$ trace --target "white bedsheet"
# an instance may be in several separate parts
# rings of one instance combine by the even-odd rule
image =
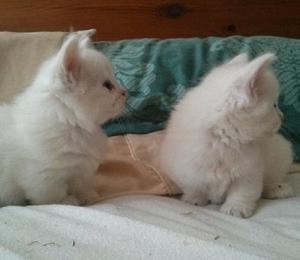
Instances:
[[[56,205],[21,207],[5,207],[0,209],[0,259],[167,259],[295,259],[300,259],[300,174],[290,175],[290,181],[296,190],[297,197],[283,200],[262,200],[256,213],[251,219],[239,219],[219,213],[216,206],[210,206],[203,208],[192,206],[171,198],[152,196],[130,196],[113,199],[87,208],[70,206]]]

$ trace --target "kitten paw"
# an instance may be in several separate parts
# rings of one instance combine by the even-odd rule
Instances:
[[[208,204],[208,200],[206,196],[204,195],[200,195],[199,193],[195,194],[188,194],[184,193],[181,198],[181,200],[187,203],[188,203],[199,206],[204,206]]]
[[[219,205],[223,203],[225,199],[225,196],[224,195],[220,196],[214,195],[215,196],[210,196],[209,198],[209,202],[212,204]]]
[[[101,198],[97,192],[92,190],[91,191],[87,191],[82,194],[78,194],[78,195],[80,202],[81,205],[91,205],[96,203],[100,201],[101,199]]]
[[[67,196],[62,202],[62,204],[71,205],[77,206],[79,205],[79,201],[73,196],[69,195],[71,196]]]
[[[277,184],[265,186],[263,192],[262,197],[268,199],[273,199],[286,198],[294,196],[294,192],[292,187],[287,183],[281,183]]]
[[[245,203],[246,204],[240,203],[229,203],[231,202],[223,204],[223,205],[220,209],[220,211],[226,214],[231,215],[237,217],[246,218],[251,217],[254,213],[256,206],[255,204],[248,205]]]

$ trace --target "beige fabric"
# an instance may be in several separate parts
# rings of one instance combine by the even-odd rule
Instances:
[[[100,166],[95,179],[95,185],[100,195],[102,200],[113,197],[128,194],[144,194],[167,195],[174,195],[180,193],[176,187],[159,169],[156,157],[158,153],[163,131],[144,135],[134,135],[118,136],[109,138],[108,149],[104,163]],[[0,32],[0,102],[10,101],[14,96],[22,91],[25,87],[29,85],[36,72],[39,65],[43,60],[54,52],[60,45],[65,33],[61,32],[21,33]],[[300,164],[293,166],[291,172],[300,171]]]
[[[17,94],[21,92],[25,87],[29,85],[33,78],[40,63],[47,57],[52,54],[55,49],[60,45],[65,33],[63,32],[49,32],[27,33],[0,32],[0,102],[9,101]]]
[[[174,195],[180,192],[176,187],[159,169],[156,158],[158,151],[162,135],[162,131],[144,135],[132,135],[118,136],[109,138],[108,149],[104,163],[100,165],[98,173],[96,176],[96,185],[98,193],[100,194],[102,199],[105,199],[121,195],[136,194]]]

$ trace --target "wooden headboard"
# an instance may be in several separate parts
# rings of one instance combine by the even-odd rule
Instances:
[[[149,37],[163,38],[186,37],[227,36],[235,34],[242,35],[270,35],[300,38],[300,0],[294,0],[177,0],[86,0],[2,0],[0,4],[0,31],[45,31],[68,30],[72,25],[75,29],[96,28],[98,32],[95,38],[97,40],[110,40],[134,38]]]

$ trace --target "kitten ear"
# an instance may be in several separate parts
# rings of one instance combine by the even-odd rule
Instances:
[[[77,35],[78,34],[80,38],[89,38],[93,36],[96,32],[96,29],[87,29],[89,30],[85,30],[77,31]]]
[[[90,30],[86,30],[78,31],[77,33],[79,36],[80,47],[87,47],[91,46],[92,42],[91,41],[91,37],[96,33],[96,29],[88,29]]]
[[[242,53],[238,55],[233,58],[228,62],[227,61],[227,65],[238,64],[246,64],[248,62],[249,58],[247,53]]]
[[[271,63],[276,59],[275,55],[271,53],[267,53],[253,60],[242,68],[241,72],[236,80],[234,90],[236,97],[241,98],[245,101],[250,102],[249,101],[257,98],[263,91],[257,83],[258,79],[265,73]]]
[[[79,47],[79,41],[78,37],[74,36],[72,36],[65,41],[59,53],[59,56],[61,64],[62,76],[65,83],[69,84],[73,84],[79,80],[80,73],[80,69],[81,61]]]
[[[276,57],[274,54],[270,53],[266,53],[250,62],[245,69],[244,74],[245,72],[247,86],[248,90],[250,93],[252,97],[259,95],[260,91],[258,84],[256,84],[257,81],[266,70],[268,70],[269,66],[275,61]]]

